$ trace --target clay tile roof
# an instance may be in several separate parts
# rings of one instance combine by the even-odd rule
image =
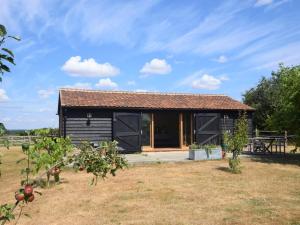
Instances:
[[[70,89],[60,89],[60,104],[64,107],[87,107],[110,108],[115,108],[146,109],[194,109],[192,110],[200,109],[215,110],[213,109],[236,110],[254,110],[253,108],[229,97],[224,95],[215,95],[193,94],[169,93],[143,92],[105,91]]]

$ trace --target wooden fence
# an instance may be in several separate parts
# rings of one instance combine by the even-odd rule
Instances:
[[[3,142],[8,139],[10,146],[19,146],[25,143],[33,144],[34,140],[39,137],[37,136],[18,136],[10,135],[0,136],[0,147],[2,147],[4,146]]]

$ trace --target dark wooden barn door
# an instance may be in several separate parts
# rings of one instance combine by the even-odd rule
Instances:
[[[118,146],[120,147],[120,151],[125,152],[133,152],[140,151],[141,149],[141,114],[139,113],[133,113],[115,112],[113,118],[113,126],[114,140],[118,141]]]
[[[220,123],[219,125],[220,119],[220,115],[217,113],[198,113],[196,114],[195,115],[195,130],[196,140],[197,144],[203,145],[208,144],[216,144],[216,145],[220,144]]]

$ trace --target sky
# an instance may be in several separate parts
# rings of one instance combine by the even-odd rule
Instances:
[[[0,23],[6,26],[9,34],[19,36],[23,39],[19,42],[8,40],[5,45],[15,53],[16,66],[11,67],[11,73],[4,74],[2,83],[0,83],[0,120],[9,129],[29,129],[45,127],[58,127],[57,109],[59,88],[79,88],[83,89],[196,93],[215,94],[225,94],[241,101],[243,93],[258,83],[262,76],[270,76],[271,72],[277,70],[279,62],[288,66],[300,64],[300,0],[215,0],[211,1],[201,0],[173,1],[147,0],[139,1],[63,0],[0,0]]]

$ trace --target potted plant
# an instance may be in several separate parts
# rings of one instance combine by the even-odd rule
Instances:
[[[202,148],[204,147],[199,145],[195,143],[189,146],[189,159],[194,160],[206,160],[207,158],[207,154],[204,148]]]

